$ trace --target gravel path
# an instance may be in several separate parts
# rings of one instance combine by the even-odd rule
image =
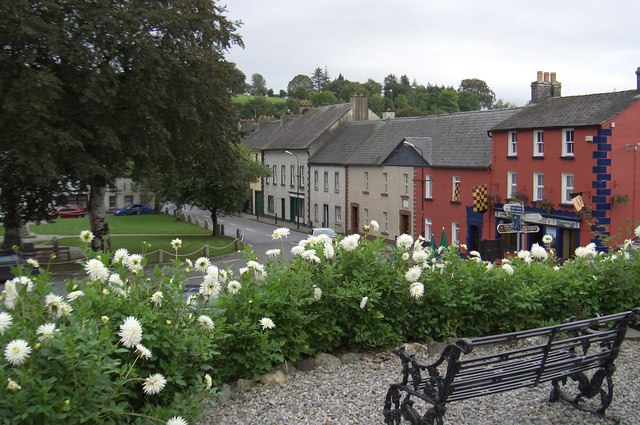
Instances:
[[[197,425],[274,425],[297,424],[330,425],[383,424],[382,407],[389,384],[400,379],[400,360],[388,351],[360,355],[358,359],[350,363],[340,365],[333,373],[321,368],[306,372],[296,372],[287,376],[284,385],[258,385],[243,393],[234,392],[227,399],[211,403]],[[613,379],[615,385],[613,401],[607,411],[608,420],[578,410],[563,402],[547,403],[550,384],[457,402],[449,404],[444,424],[485,425],[528,425],[565,424],[590,425],[613,424],[612,416],[618,418],[621,424],[640,424],[640,341],[627,339],[623,344],[621,352],[616,362],[617,369]],[[429,362],[436,357],[430,355]]]

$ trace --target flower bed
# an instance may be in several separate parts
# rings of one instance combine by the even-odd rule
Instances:
[[[5,349],[0,365],[0,380],[7,383],[0,402],[0,420],[36,423],[161,423],[183,425],[198,418],[200,401],[212,394],[221,383],[237,377],[256,377],[271,370],[274,364],[323,351],[340,349],[359,350],[409,341],[480,335],[529,328],[558,322],[572,315],[579,318],[625,310],[640,304],[640,253],[627,244],[614,253],[597,253],[593,245],[577,248],[576,257],[559,265],[550,248],[552,241],[545,237],[544,244],[494,263],[483,261],[476,252],[453,246],[435,251],[403,234],[391,248],[381,240],[351,235],[333,242],[329,237],[310,237],[292,249],[292,261],[281,258],[289,229],[276,229],[273,238],[282,242],[281,249],[270,249],[268,263],[259,265],[254,252],[246,251],[246,264],[237,275],[211,265],[209,258],[181,261],[177,259],[182,242],[176,238],[170,243],[177,256],[172,265],[145,271],[143,257],[119,249],[112,255],[87,252],[82,262],[87,278],[67,281],[67,294],[56,294],[50,273],[29,274],[39,264],[34,260],[15,269],[17,277],[5,284],[0,322],[0,339]],[[185,275],[195,269],[203,276],[198,292],[185,291]],[[80,239],[88,246],[93,235],[83,231]]]

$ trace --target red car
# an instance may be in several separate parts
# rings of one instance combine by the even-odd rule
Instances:
[[[57,209],[59,219],[60,218],[67,218],[84,217],[86,214],[86,210],[78,205],[65,205]]]

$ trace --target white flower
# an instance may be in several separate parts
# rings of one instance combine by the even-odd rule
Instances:
[[[173,249],[177,251],[182,245],[182,240],[178,238],[171,240],[171,245]]]
[[[412,297],[416,299],[421,298],[424,294],[424,285],[419,282],[415,282],[411,284],[410,289],[410,294]]]
[[[510,264],[506,263],[503,263],[501,267],[508,275],[512,275],[514,274],[514,270],[512,266]]]
[[[485,268],[487,272],[493,269],[494,266],[492,262],[487,262],[486,266],[485,267]]]
[[[371,220],[370,222],[370,226],[372,231],[377,232],[379,229],[379,223],[375,220]]]
[[[421,275],[422,270],[420,266],[416,265],[412,267],[405,273],[405,279],[410,283],[412,283],[418,281]]]
[[[267,317],[262,317],[259,322],[263,330],[269,329],[273,329],[275,327],[275,323],[271,319]]]
[[[10,391],[14,392],[20,390],[21,390],[22,387],[16,382],[14,381],[10,378],[8,378],[7,381],[8,381],[7,388]]]
[[[80,233],[79,237],[82,242],[87,243],[91,243],[94,238],[94,234],[90,231],[88,230],[84,230]]]
[[[525,250],[521,250],[520,252],[519,250],[517,254],[520,259],[527,260],[525,259],[531,256],[531,255],[529,251]]]
[[[199,289],[199,293],[206,297],[216,297],[220,292],[222,288],[220,283],[218,280],[214,280],[210,278],[205,277]]]
[[[545,248],[536,243],[534,243],[531,248],[531,256],[536,259],[539,260],[545,260],[548,258],[548,254]]]
[[[552,240],[553,242],[553,237],[551,235],[547,234],[545,234],[542,238],[542,242],[547,245],[551,244]]]
[[[413,251],[412,258],[414,262],[418,263],[422,263],[426,262],[429,258],[429,253],[425,250],[418,248]]]
[[[272,258],[274,258],[280,255],[281,252],[280,249],[269,249],[271,250],[267,250],[265,254],[269,257]]]
[[[160,291],[156,291],[151,297],[150,299],[153,304],[157,307],[161,306],[163,298],[163,293]]]
[[[360,236],[359,234],[354,234],[346,237],[342,240],[340,242],[341,246],[347,251],[354,251],[357,247],[359,242]]]
[[[469,252],[469,254],[471,257],[475,257],[480,258],[481,256],[479,252],[474,250],[473,250]]]
[[[219,280],[220,275],[218,267],[214,265],[212,265],[207,268],[205,277],[206,279],[215,280]]]
[[[320,263],[320,258],[316,255],[316,251],[313,249],[308,249],[310,250],[306,250],[300,255],[303,259],[311,262]]]
[[[6,330],[12,325],[12,316],[9,314],[5,312],[0,312],[0,335],[3,335]]]
[[[77,290],[69,293],[66,297],[69,301],[73,301],[85,295],[85,293],[81,290]]]
[[[109,276],[109,280],[108,280],[110,284],[114,284],[118,286],[123,286],[124,284],[118,273],[114,273]]]
[[[16,285],[20,284],[27,287],[27,292],[32,292],[33,288],[33,281],[29,278],[25,276],[17,276],[12,279],[12,280]]]
[[[361,309],[364,309],[368,302],[368,299],[370,299],[366,296],[362,298],[359,305]]]
[[[45,296],[45,301],[44,303],[48,310],[50,316],[57,318],[61,317],[63,313],[62,310],[62,305],[66,304],[61,296],[51,293],[50,293]]]
[[[129,256],[129,253],[127,249],[123,248],[118,248],[115,252],[113,256],[112,263],[117,263],[121,262],[125,263]]]
[[[248,267],[242,267],[241,269],[240,267],[238,271],[241,276],[242,276],[249,270]]]
[[[41,335],[37,338],[40,342],[53,339],[54,335],[54,332],[56,332],[56,325],[53,323],[48,323],[39,326],[36,331],[36,334]]]
[[[326,259],[330,259],[334,257],[335,255],[335,251],[332,244],[329,242],[328,242],[324,244],[323,252],[324,256]]]
[[[6,360],[14,366],[19,366],[26,362],[27,358],[30,356],[32,350],[26,341],[22,339],[16,339],[7,344],[4,355]]]
[[[188,423],[185,419],[180,416],[174,416],[167,421],[166,425],[188,425]]]
[[[202,272],[206,272],[207,270],[211,265],[209,258],[205,257],[199,257],[195,262],[194,264],[194,268],[198,271]]]
[[[591,243],[584,247],[578,247],[575,249],[575,253],[576,257],[595,257],[597,254],[594,243]]]
[[[200,315],[197,320],[200,326],[207,330],[211,330],[215,327],[214,323],[210,317],[205,315]]]
[[[405,252],[406,253],[403,253],[401,257],[403,261],[407,261],[410,258],[409,253]]]
[[[636,227],[634,231],[635,236],[640,238],[640,225]]]
[[[165,386],[167,382],[165,378],[162,374],[156,373],[146,378],[143,384],[143,390],[145,394],[152,395],[157,394],[162,391]]]
[[[89,276],[91,280],[96,281],[107,281],[109,277],[109,270],[100,260],[96,259],[91,259],[86,263],[84,267],[85,271]]]
[[[406,234],[402,234],[397,238],[396,242],[396,246],[406,251],[410,249],[413,244],[413,239],[410,235]]]
[[[124,261],[125,264],[128,269],[133,272],[137,271],[141,271],[143,268],[142,263],[143,257],[139,254],[130,254]]]
[[[275,229],[272,236],[273,240],[276,240],[284,238],[289,236],[290,232],[290,229],[285,227],[280,227],[282,228]]]
[[[153,356],[152,355],[151,351],[143,345],[142,344],[138,344],[135,346],[135,350],[139,358],[145,360],[149,359]]]
[[[205,386],[208,390],[209,389],[211,388],[213,383],[212,380],[211,376],[209,374],[205,374],[204,380],[205,382]]]
[[[120,342],[122,342],[124,346],[128,348],[132,348],[141,343],[142,335],[142,328],[138,320],[132,316],[128,316],[120,326],[120,330],[117,335],[121,337]]]
[[[39,268],[39,264],[37,260],[32,258],[30,258],[26,260],[28,265],[31,267],[35,268]]]
[[[299,256],[305,251],[305,247],[304,246],[296,245],[291,250],[292,255],[295,256]]]
[[[60,307],[60,312],[61,310],[62,315],[67,316],[73,311],[73,309],[68,303],[64,302],[63,302]]]
[[[227,288],[228,292],[234,295],[235,295],[238,293],[241,288],[241,283],[236,280],[232,280],[227,284]]]
[[[319,300],[321,299],[322,295],[322,289],[318,287],[314,287],[314,290],[313,295],[314,299]]]

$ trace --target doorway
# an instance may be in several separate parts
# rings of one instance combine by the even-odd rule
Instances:
[[[329,205],[325,204],[323,206],[323,214],[322,227],[329,227]]]

